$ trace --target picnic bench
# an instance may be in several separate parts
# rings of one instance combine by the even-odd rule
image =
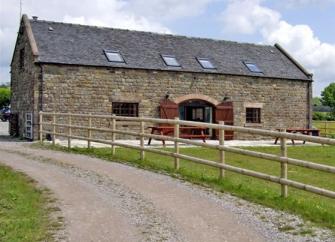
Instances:
[[[320,130],[316,129],[297,128],[289,128],[285,130],[288,133],[299,133],[305,135],[320,136]],[[275,140],[274,144],[277,144],[279,138],[278,136]],[[293,145],[295,144],[294,140],[293,139],[291,140]],[[281,131],[281,129],[277,129],[277,131]],[[303,144],[307,143],[305,142],[307,141],[303,141]]]
[[[206,135],[205,132],[207,128],[203,127],[187,126],[181,126],[180,128],[179,126],[180,133],[179,137],[181,138],[192,139],[202,139],[204,143],[209,136],[210,135]],[[164,136],[172,136],[174,133],[174,126],[150,126],[152,127],[148,127],[148,129],[151,129],[151,134],[158,134]],[[151,143],[152,138],[149,138],[148,143],[149,146]],[[163,146],[165,146],[165,140],[162,140]]]

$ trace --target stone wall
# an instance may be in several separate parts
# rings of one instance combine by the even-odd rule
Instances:
[[[41,100],[43,111],[104,114],[112,114],[112,102],[139,102],[139,114],[148,117],[159,117],[158,106],[168,91],[172,100],[191,94],[199,94],[208,96],[220,102],[225,97],[229,97],[234,106],[234,126],[248,126],[266,129],[273,129],[291,127],[306,127],[308,123],[308,110],[309,106],[308,99],[308,83],[303,81],[274,79],[259,77],[252,77],[212,74],[204,74],[141,70],[94,67],[55,65],[44,65],[43,82],[43,96]],[[261,107],[261,124],[252,125],[246,124],[245,107]],[[259,138],[236,133],[234,139]],[[109,125],[107,120],[105,125]]]
[[[19,32],[11,66],[11,89],[12,93],[11,102],[11,109],[13,114],[18,115],[18,125],[19,129],[17,135],[24,137],[25,135],[25,114],[29,112],[33,113],[34,123],[34,137],[37,138],[38,115],[39,89],[38,87],[39,83],[38,81],[40,77],[40,67],[34,63],[34,57],[30,46],[25,28],[22,26]],[[23,67],[20,67],[20,52],[24,47],[24,63]]]

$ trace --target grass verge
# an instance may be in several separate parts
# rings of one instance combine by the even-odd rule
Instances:
[[[50,215],[51,209],[55,209],[49,206],[53,200],[48,190],[37,189],[35,182],[23,174],[18,172],[16,172],[5,166],[0,165],[0,241],[12,242],[21,241],[53,241],[53,233],[59,224],[52,219]]]
[[[334,199],[323,197],[299,190],[293,188],[289,188],[289,198],[283,199],[280,195],[280,185],[250,177],[237,174],[227,171],[224,179],[218,179],[219,170],[217,169],[183,160],[180,163],[180,170],[174,170],[172,158],[146,152],[146,158],[143,162],[139,159],[140,155],[138,151],[124,148],[118,148],[115,157],[111,156],[111,148],[73,148],[69,151],[66,147],[44,145],[43,147],[80,154],[92,156],[111,161],[116,161],[125,163],[142,168],[166,173],[175,177],[181,178],[197,184],[212,188],[221,192],[228,192],[241,198],[277,209],[290,212],[299,215],[306,220],[310,221],[319,226],[330,228],[335,233],[335,203]],[[288,148],[289,157],[302,159],[324,164],[335,166],[335,148],[328,146],[297,146]],[[327,173],[289,165],[288,172],[289,179],[317,186],[335,191],[335,175]],[[226,151],[226,163],[235,166],[278,176],[280,175],[280,164],[276,162],[234,154]],[[181,148],[179,152],[189,155],[210,160],[217,161],[219,156],[218,152],[211,149],[201,148]],[[279,147],[249,147],[245,149],[274,154],[279,154]]]

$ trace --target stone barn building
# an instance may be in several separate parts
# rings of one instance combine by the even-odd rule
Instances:
[[[311,127],[312,76],[279,45],[270,46],[240,43],[228,41],[170,35],[54,22],[38,20],[35,16],[30,20],[25,14],[22,18],[11,65],[12,110],[11,133],[33,139],[38,138],[38,111],[45,111],[104,114],[169,118],[180,117],[180,119],[216,123],[223,121],[231,125],[269,129],[293,127]],[[226,138],[242,139],[249,138],[245,135],[228,133]],[[214,139],[216,133],[210,132]]]

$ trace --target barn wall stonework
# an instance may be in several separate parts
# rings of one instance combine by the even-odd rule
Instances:
[[[17,135],[24,137],[25,135],[25,114],[29,112],[29,113],[33,113],[34,123],[34,137],[37,138],[38,117],[39,89],[40,67],[34,63],[34,57],[28,39],[25,28],[20,31],[17,41],[15,50],[13,55],[13,59],[11,67],[11,110],[14,115],[18,115],[18,127],[19,129]],[[24,65],[20,67],[20,52],[24,47]]]
[[[121,102],[139,102],[139,115],[149,117],[159,117],[158,105],[161,100],[169,93],[172,100],[191,94],[199,94],[208,96],[221,102],[225,96],[234,103],[234,125],[251,127],[245,122],[245,106],[256,104],[262,106],[261,117],[261,123],[251,126],[264,129],[271,129],[291,127],[306,127],[308,123],[308,83],[302,81],[226,75],[189,73],[125,69],[60,65],[49,65],[44,65],[43,80],[43,90],[42,105],[43,111],[104,114],[111,114],[113,101]],[[260,138],[239,133],[235,133],[235,139]],[[126,124],[125,128],[129,128]]]

